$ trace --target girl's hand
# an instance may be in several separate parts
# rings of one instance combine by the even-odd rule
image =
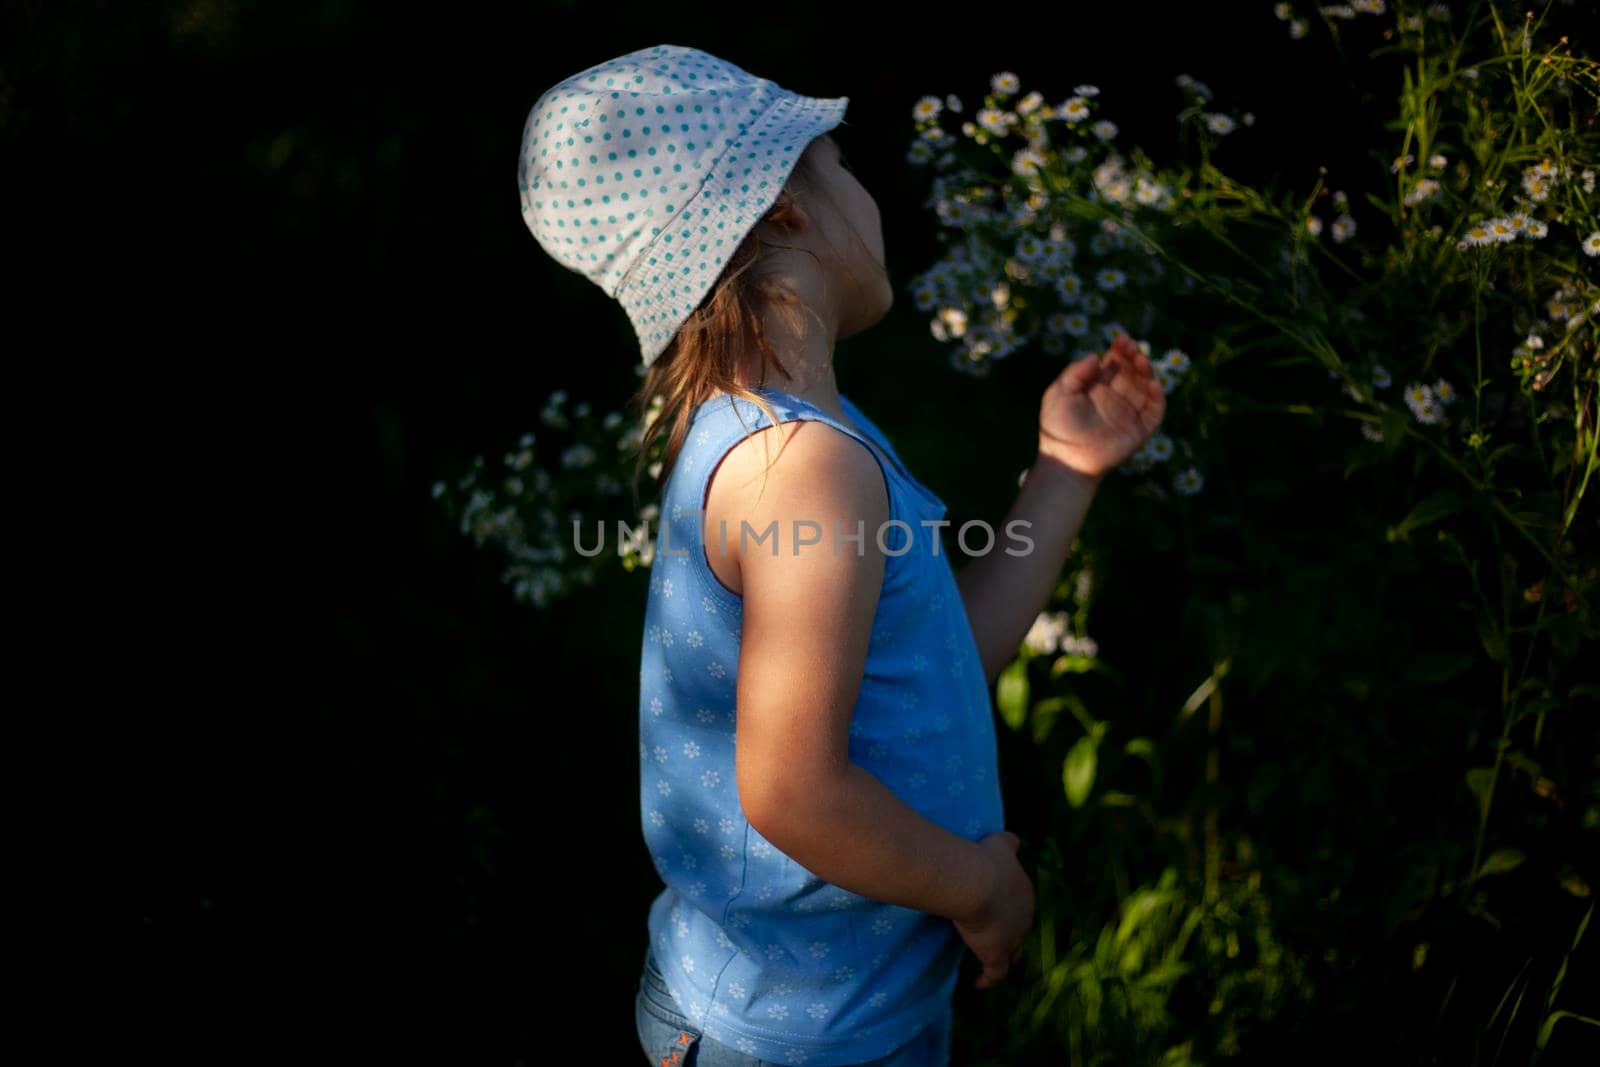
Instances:
[[[1154,433],[1165,415],[1164,394],[1148,359],[1126,334],[1119,334],[1103,357],[1081,359],[1070,364],[1046,389],[1041,405],[1039,454],[1056,460],[1086,477],[1097,479],[1123,462]]]
[[[1035,892],[1031,880],[1016,858],[1021,840],[1009,830],[985,835],[977,843],[994,868],[992,891],[978,914],[954,922],[955,927],[982,966],[982,972],[975,982],[975,988],[988,989],[1003,979],[1021,954],[1025,938],[1035,919]]]

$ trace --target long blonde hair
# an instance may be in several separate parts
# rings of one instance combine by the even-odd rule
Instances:
[[[722,392],[755,403],[773,425],[780,421],[766,399],[739,383],[736,376],[746,330],[750,332],[762,354],[762,381],[768,368],[775,368],[785,380],[793,379],[764,334],[762,313],[769,308],[782,308],[792,327],[798,328],[799,304],[816,317],[810,304],[757,269],[768,257],[767,248],[788,249],[794,247],[766,241],[759,232],[764,222],[786,232],[795,228],[801,205],[809,204],[820,189],[817,166],[809,145],[796,162],[790,178],[772,206],[741,242],[704,299],[685,321],[661,355],[649,367],[638,390],[628,403],[636,418],[643,421],[659,397],[660,407],[641,434],[633,478],[634,505],[639,503],[639,482],[657,439],[667,435],[657,487],[664,485],[681,451],[692,416],[701,403]],[[853,283],[860,283],[848,268]]]

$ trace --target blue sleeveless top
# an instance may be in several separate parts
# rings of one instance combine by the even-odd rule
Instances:
[[[949,919],[868,898],[820,879],[762,837],[745,818],[736,791],[734,752],[742,599],[722,585],[706,561],[702,513],[710,474],[734,444],[770,423],[758,406],[744,399],[721,393],[699,405],[665,486],[642,640],[640,707],[641,817],[645,843],[666,888],[651,903],[647,926],[657,962],[678,1004],[708,1038],[775,1063],[831,1067],[881,1058],[908,1041],[949,1005],[966,947]],[[973,842],[1004,827],[992,707],[982,663],[940,534],[946,504],[907,473],[885,436],[844,396],[842,410],[866,437],[808,402],[772,388],[757,389],[782,421],[821,421],[861,442],[882,466],[888,488],[889,518],[907,524],[884,529],[886,567],[849,734],[849,756],[922,816]],[[780,530],[779,550],[792,552],[792,530]],[[739,549],[738,533],[729,530],[730,551]]]

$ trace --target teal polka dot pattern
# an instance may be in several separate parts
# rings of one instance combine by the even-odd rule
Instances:
[[[589,278],[624,307],[639,339],[644,365],[654,362],[709,291],[740,242],[771,207],[807,144],[842,121],[850,98],[812,98],[793,93],[696,48],[660,44],[598,64],[557,84],[538,99],[525,121],[519,156],[519,188],[523,219],[544,250],[564,266]]]

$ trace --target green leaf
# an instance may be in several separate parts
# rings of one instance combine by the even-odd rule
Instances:
[[[1454,490],[1444,489],[1436,492],[1419,502],[1405,518],[1390,531],[1390,540],[1406,540],[1416,530],[1462,510],[1469,504],[1470,498]]]
[[[1107,791],[1100,796],[1098,803],[1103,806],[1110,807],[1134,807],[1139,800],[1134,795],[1118,791]]]
[[[1033,705],[1031,716],[1033,728],[1032,737],[1036,744],[1042,743],[1048,736],[1054,725],[1061,710],[1068,704],[1067,697],[1050,697]]]
[[[1507,654],[1504,642],[1498,629],[1491,620],[1485,619],[1480,622],[1480,639],[1487,655],[1492,661],[1504,664]]]
[[[1050,672],[1051,678],[1056,678],[1066,673],[1086,673],[1095,669],[1095,660],[1090,657],[1069,654],[1060,656],[1053,662]]]
[[[1096,742],[1091,737],[1083,737],[1078,740],[1069,751],[1064,761],[1063,778],[1066,795],[1070,805],[1075,809],[1082,808],[1091,790],[1095,776],[1097,756]]]
[[[1027,676],[1027,659],[1015,660],[1003,670],[997,684],[996,700],[1003,719],[1013,731],[1020,731],[1025,723],[1029,698],[1029,684]]]
[[[1475,877],[1482,877],[1488,875],[1506,873],[1514,869],[1524,861],[1526,857],[1521,850],[1514,848],[1507,848],[1495,851],[1485,861]]]
[[[1495,770],[1492,766],[1470,769],[1466,774],[1466,782],[1473,795],[1478,799],[1480,808],[1480,816],[1486,817],[1490,800],[1489,791],[1494,780]]]
[[[1124,746],[1124,750],[1127,754],[1149,760],[1154,758],[1154,745],[1150,738],[1141,736],[1130,739]]]
[[[1546,1017],[1537,1037],[1536,1045],[1541,1051],[1546,1046],[1555,1023],[1562,1018],[1570,1018],[1576,1021],[1600,1028],[1600,1019],[1585,1016],[1566,1010],[1557,1010]]]

